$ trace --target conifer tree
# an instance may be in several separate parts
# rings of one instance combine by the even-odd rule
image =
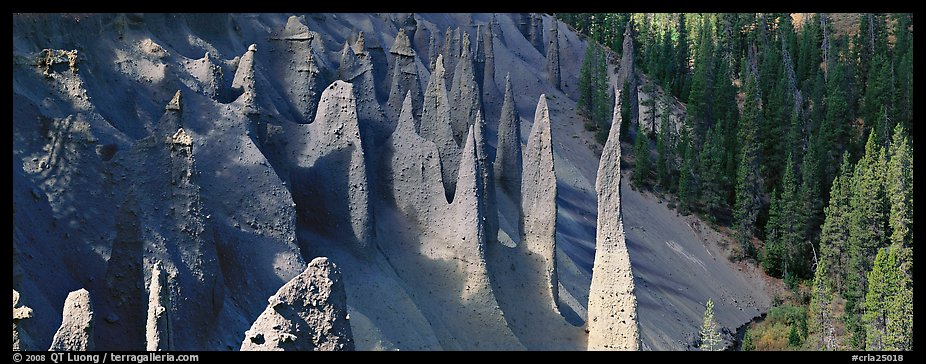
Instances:
[[[761,120],[761,111],[759,107],[759,97],[755,78],[748,76],[745,87],[745,101],[737,138],[741,144],[741,149],[737,173],[736,196],[736,202],[734,212],[734,221],[736,229],[737,240],[744,246],[744,253],[751,250],[747,245],[754,231],[761,204],[761,177],[758,172],[760,154],[758,146],[756,129]]]
[[[720,344],[720,336],[717,330],[717,323],[714,317],[714,302],[709,298],[707,302],[703,320],[699,333],[701,343],[700,347],[702,351],[712,351],[719,350],[722,349],[716,346]]]
[[[827,258],[823,257],[818,261],[814,276],[812,291],[808,311],[808,338],[805,343],[808,349],[813,350],[836,350],[837,346],[835,330],[835,319],[832,306],[834,297],[832,283],[828,274],[828,263]]]

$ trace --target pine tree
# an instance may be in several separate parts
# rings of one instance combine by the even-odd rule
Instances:
[[[620,113],[621,111],[620,137],[622,141],[630,141],[629,128],[631,124],[631,102],[630,98],[631,90],[631,84],[629,80],[625,80],[622,87],[621,98],[621,106]]]
[[[720,336],[717,330],[717,323],[714,318],[714,312],[713,314],[714,304],[710,297],[707,302],[703,320],[700,330],[699,335],[701,342],[700,347],[702,351],[712,351],[719,350],[722,349],[716,346],[720,344]]]
[[[879,248],[887,244],[887,222],[883,179],[885,174],[885,152],[876,142],[876,136],[873,130],[869,135],[864,155],[855,166],[849,210],[849,237],[848,241],[849,267],[847,278],[847,309],[853,316],[847,322],[852,335],[852,343],[855,348],[865,347],[865,331],[859,319],[864,311],[865,288],[868,284],[866,274],[870,269],[872,264],[871,257],[875,255]]]
[[[648,179],[650,168],[648,141],[646,134],[641,128],[638,128],[634,149],[635,162],[633,178],[634,184],[639,188],[645,186]]]
[[[693,179],[694,152],[691,143],[687,127],[683,127],[681,138],[679,141],[679,147],[681,150],[681,162],[679,169],[678,187],[679,211],[684,214],[688,213],[692,208],[692,204],[696,192]]]
[[[823,172],[824,180],[831,181],[836,174],[836,166],[842,153],[847,150],[849,138],[849,129],[852,122],[848,98],[845,90],[848,89],[849,84],[841,62],[835,62],[834,67],[829,72],[829,78],[826,84],[825,111],[825,117],[820,131],[821,149],[825,154],[822,160],[822,165],[826,167]]]
[[[891,229],[890,240],[895,249],[912,249],[913,239],[913,152],[902,124],[897,124],[894,130],[892,141],[890,147],[890,161],[888,165],[885,185],[890,204],[889,224]]]
[[[813,281],[812,292],[808,309],[808,334],[806,343],[809,350],[836,350],[837,346],[834,323],[835,319],[833,311],[833,288],[828,273],[828,262],[824,256],[818,261]]]
[[[780,209],[779,222],[780,234],[781,232],[780,242],[784,255],[781,270],[784,275],[800,276],[802,274],[804,255],[803,243],[799,237],[802,227],[798,222],[799,206],[796,181],[794,174],[794,165],[790,153],[786,162],[784,174],[782,177],[782,191],[779,202]]]
[[[820,249],[822,258],[832,267],[828,271],[837,291],[845,292],[845,282],[847,273],[849,269],[848,262],[849,257],[847,244],[849,237],[849,205],[852,183],[852,168],[849,162],[849,154],[844,152],[839,174],[833,180],[830,199],[828,205],[824,210],[825,217],[820,236]]]
[[[716,212],[720,209],[724,199],[722,188],[723,183],[722,170],[722,159],[723,157],[722,144],[720,125],[710,129],[702,149],[700,157],[701,185],[702,198],[705,208],[704,210],[710,221],[716,223],[718,214]]]
[[[703,18],[698,42],[698,49],[695,60],[693,73],[687,107],[687,114],[692,122],[690,126],[693,130],[692,139],[695,144],[699,144],[703,141],[704,128],[711,113],[712,102],[713,54],[713,39],[712,39],[710,22],[706,17]]]
[[[755,351],[756,348],[752,338],[751,330],[747,328],[744,333],[743,338],[743,340],[741,346],[741,351]]]
[[[798,194],[800,207],[799,215],[802,226],[798,239],[804,244],[808,246],[814,242],[818,241],[817,236],[817,232],[822,222],[823,205],[822,201],[823,197],[821,191],[821,168],[818,157],[819,152],[818,139],[811,134],[808,148],[804,154],[801,166],[801,183]]]
[[[893,129],[891,116],[893,112],[890,107],[892,103],[892,88],[891,65],[885,54],[876,54],[870,65],[863,101],[861,108],[861,115],[863,116],[867,130],[874,131],[879,144],[885,145],[889,139],[889,133]]]
[[[758,172],[760,155],[756,133],[757,126],[761,121],[761,111],[759,107],[759,97],[755,78],[747,76],[744,107],[738,132],[738,139],[742,146],[737,173],[736,196],[736,203],[734,211],[734,217],[737,239],[744,248],[744,252],[752,251],[749,240],[754,231],[761,204],[761,177]]]
[[[778,202],[778,197],[777,190],[773,190],[771,197],[768,220],[765,227],[765,243],[762,258],[762,264],[763,268],[768,275],[776,277],[781,277],[784,272],[780,269],[783,265],[783,253],[781,243],[781,231],[780,222],[781,216],[781,209]]]
[[[678,20],[676,29],[678,38],[675,50],[675,57],[676,67],[678,74],[676,78],[677,82],[673,84],[673,92],[679,99],[687,102],[688,98],[690,78],[690,69],[689,62],[690,58],[689,51],[689,39],[686,22],[686,16],[683,12],[678,15]]]
[[[797,325],[792,324],[790,327],[788,337],[788,346],[792,348],[799,348],[802,341],[798,329]]]
[[[889,332],[889,316],[894,316],[889,312],[894,306],[893,302],[898,294],[898,289],[901,284],[902,275],[899,271],[899,263],[893,249],[880,249],[874,261],[872,269],[868,274],[868,288],[865,298],[865,312],[862,318],[865,324],[866,338],[866,350],[884,350],[893,349],[898,338],[896,333]]]

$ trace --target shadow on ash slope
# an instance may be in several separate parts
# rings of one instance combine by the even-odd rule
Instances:
[[[14,348],[37,350],[55,349],[139,350],[340,349],[585,349],[590,344],[585,322],[596,238],[598,157],[586,146],[590,138],[574,115],[578,69],[586,43],[563,24],[536,14],[427,14],[203,15],[14,15],[13,60]],[[691,230],[689,221],[623,185],[623,221],[635,287],[641,349],[685,349],[692,340],[708,297],[714,299],[721,326],[735,328],[768,306],[769,299],[751,276],[737,270],[704,241],[718,238],[715,233]],[[611,284],[602,293],[615,295],[627,289]],[[605,342],[592,348],[634,348]],[[622,251],[623,238],[609,242]]]

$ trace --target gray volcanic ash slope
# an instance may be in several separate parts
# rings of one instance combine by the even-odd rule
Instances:
[[[567,26],[544,14],[107,14],[99,15],[17,14],[13,16],[13,263],[14,349],[121,350],[357,349],[362,350],[688,348],[697,332],[705,302],[712,297],[719,324],[732,330],[767,308],[770,300],[755,272],[729,263],[716,245],[721,235],[631,189],[619,175],[619,145],[610,145],[602,165],[575,113],[579,66],[587,43]],[[597,241],[629,257],[630,271],[603,272],[598,299],[590,299],[598,224],[615,233]],[[586,325],[587,315],[601,315],[622,302],[601,302],[601,298],[629,291],[635,297],[636,321],[610,327],[622,335],[598,335],[608,320]],[[611,60],[611,85],[627,77],[646,82],[630,63]]]

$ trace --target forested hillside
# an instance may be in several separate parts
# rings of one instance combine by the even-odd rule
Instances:
[[[694,213],[733,235],[740,248],[737,258],[755,261],[771,277],[782,278],[792,292],[771,309],[766,321],[751,328],[744,337],[743,349],[882,350],[913,350],[913,14],[687,14],[607,14],[575,13],[556,16],[602,47],[588,47],[580,74],[577,113],[586,120],[586,128],[607,137],[609,101],[606,66],[608,49],[619,55],[626,48],[625,37],[631,36],[636,75],[623,80],[621,136],[632,146],[633,184],[676,201],[680,213]],[[685,115],[675,126],[666,111],[657,120],[657,109],[668,109],[676,100],[685,105]],[[652,125],[644,126],[646,116]]]

